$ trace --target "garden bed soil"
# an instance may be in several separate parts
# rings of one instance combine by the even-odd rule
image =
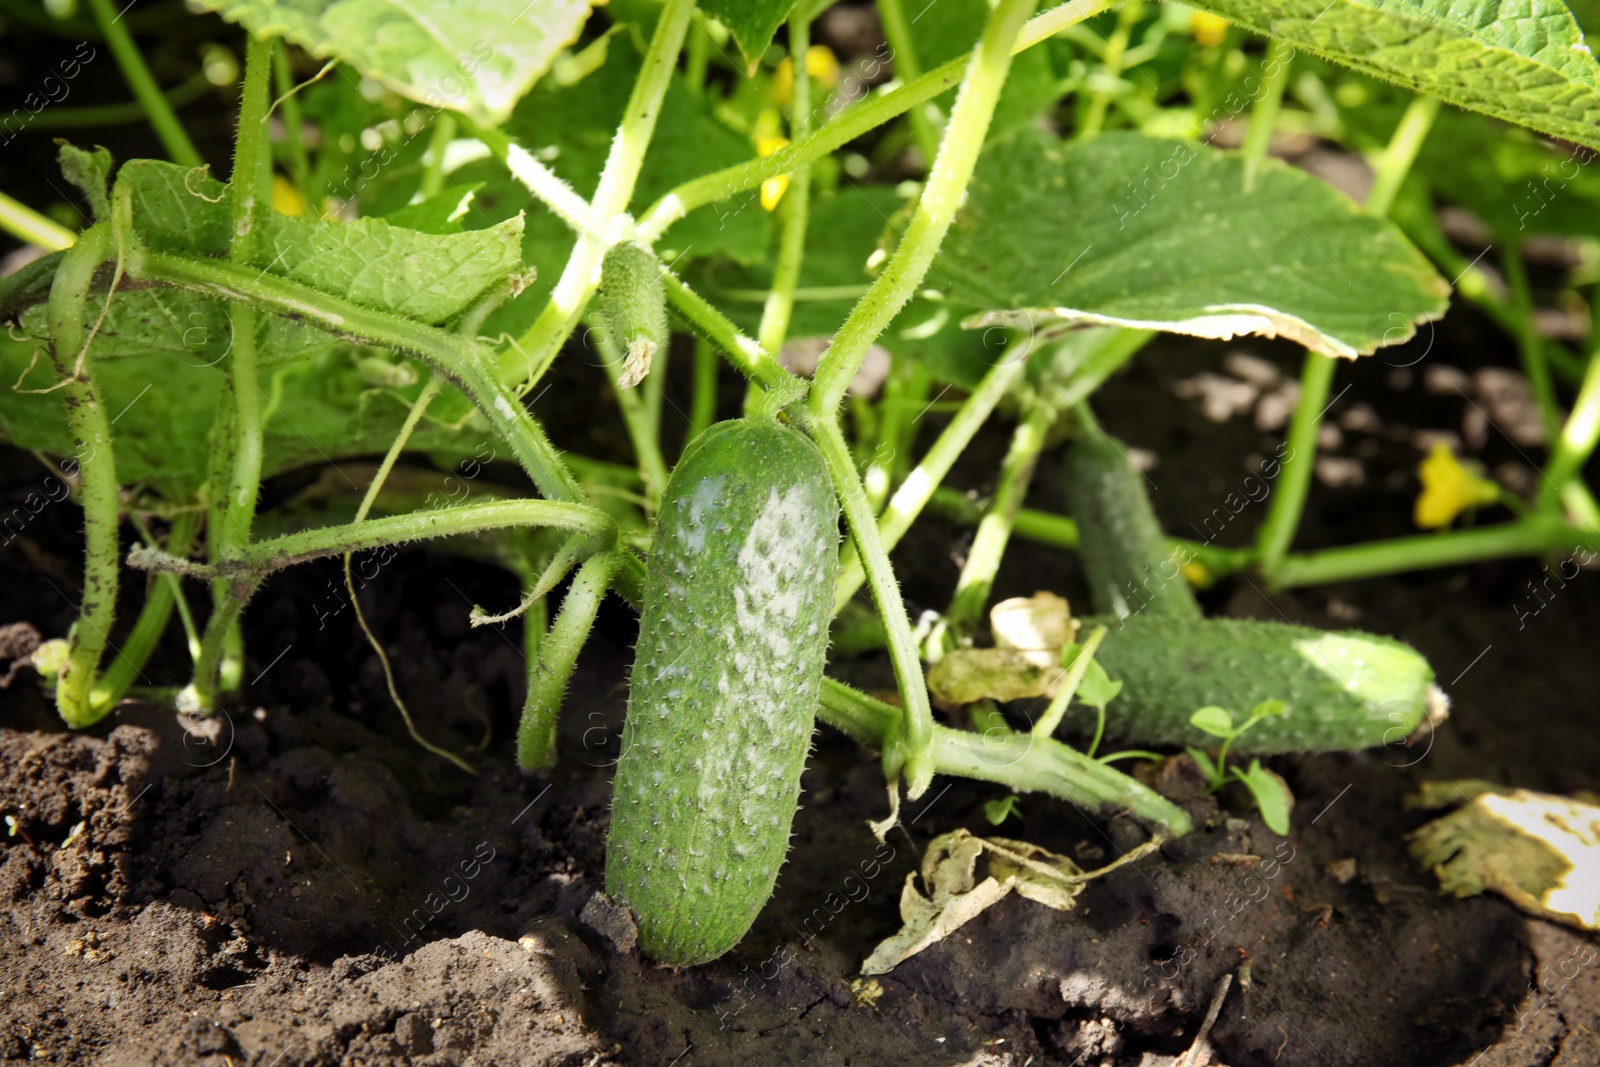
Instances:
[[[1600,1061],[1600,971],[1584,935],[1524,916],[1499,897],[1447,900],[1407,857],[1405,835],[1427,818],[1401,805],[1419,780],[1475,776],[1553,792],[1597,787],[1600,741],[1591,716],[1595,667],[1578,642],[1598,621],[1587,574],[1531,618],[1512,610],[1540,564],[1516,561],[1270,596],[1244,577],[1206,593],[1209,610],[1396,634],[1428,654],[1454,703],[1450,722],[1415,748],[1270,760],[1297,796],[1290,838],[1275,837],[1236,797],[1188,799],[1200,829],[1088,887],[1069,915],[1012,896],[886,977],[861,979],[860,961],[897,926],[900,889],[930,838],[957,827],[1029,840],[1095,867],[1148,837],[1136,822],[1032,795],[999,832],[983,819],[995,786],[940,778],[880,846],[866,826],[887,811],[875,755],[821,726],[779,891],[738,949],[712,964],[676,972],[643,961],[602,889],[611,772],[624,709],[633,617],[611,600],[570,686],[555,773],[528,779],[514,772],[510,744],[524,667],[515,629],[468,631],[467,607],[513,597],[511,582],[489,567],[419,552],[396,561],[366,593],[422,733],[472,757],[473,779],[413,744],[385,696],[376,661],[340,606],[336,565],[313,563],[274,578],[247,616],[247,686],[214,724],[185,723],[155,705],[130,703],[94,730],[66,731],[26,670],[0,696],[0,808],[16,825],[0,847],[0,1059],[69,1064],[671,1065],[781,1064],[1078,1065],[1590,1065]],[[1211,511],[1278,440],[1241,417],[1214,424],[1176,383],[1222,367],[1227,346],[1166,343],[1100,394],[1107,428],[1162,458],[1151,474],[1164,524],[1179,534]],[[1392,372],[1400,358],[1350,371],[1351,395],[1377,410],[1376,430],[1334,446],[1365,464],[1364,486],[1315,490],[1300,545],[1343,543],[1406,532],[1414,486],[1409,428],[1456,426],[1463,405]],[[0,553],[1,619],[64,635],[76,602],[80,515],[57,504]],[[896,552],[914,614],[947,599],[968,531],[930,522]],[[1082,590],[1071,554],[1017,543],[1001,572],[998,595]],[[1449,319],[1427,360],[1486,347],[1480,323]],[[984,437],[954,481],[981,489],[1004,448],[1004,433]],[[18,501],[40,477],[27,455],[6,456],[4,499]],[[164,648],[145,673],[156,683],[183,677],[182,649]],[[1046,456],[1030,504],[1060,509],[1052,456]],[[886,667],[874,659],[838,667],[862,685],[886,687]],[[1233,977],[1205,1041],[1195,1041],[1225,975]],[[1260,520],[1260,505],[1218,539],[1235,544]],[[1289,369],[1289,349],[1250,345]],[[1192,789],[1175,767],[1162,784]]]

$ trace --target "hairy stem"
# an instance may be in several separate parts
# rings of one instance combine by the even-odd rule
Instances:
[[[695,7],[693,0],[676,0],[663,8],[618,130],[615,135],[590,208],[593,214],[606,223],[628,209],[642,164]],[[538,382],[580,320],[598,284],[599,269],[605,250],[604,242],[581,233],[545,308],[517,345],[508,347],[501,355],[497,376],[502,383],[524,382],[524,391]]]
[[[66,251],[52,283],[46,310],[52,337],[51,351],[61,385],[81,479],[80,497],[85,519],[84,597],[70,633],[68,656],[57,681],[56,700],[58,711],[71,727],[84,727],[98,720],[110,706],[96,711],[91,693],[114,620],[118,583],[118,487],[109,422],[95,385],[92,365],[86,358],[91,335],[84,325],[87,300],[96,270],[112,253],[107,224],[100,224],[81,234],[78,243]]]
[[[588,635],[617,563],[615,553],[604,553],[589,559],[577,573],[548,632],[541,641],[537,664],[530,667],[527,696],[517,738],[518,763],[524,772],[532,772],[547,768],[554,763],[557,715],[578,654]]]
[[[1015,790],[1046,793],[1091,810],[1126,810],[1181,836],[1193,829],[1190,817],[1181,809],[1141,783],[1050,738],[995,728],[978,735],[935,725],[930,747],[935,772],[1003,784]],[[900,711],[831,678],[824,678],[818,717],[863,744],[882,749],[898,724]]]

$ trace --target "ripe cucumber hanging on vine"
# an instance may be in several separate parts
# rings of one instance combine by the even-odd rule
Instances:
[[[837,572],[840,509],[821,453],[806,436],[772,419],[752,418],[718,423],[695,440],[674,470],[664,493],[647,569],[637,651],[613,802],[606,876],[608,894],[637,915],[641,948],[660,962],[686,966],[719,957],[743,937],[770,896],[787,848],[819,697]]]

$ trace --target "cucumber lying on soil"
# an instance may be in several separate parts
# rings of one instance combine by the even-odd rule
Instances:
[[[824,669],[837,568],[838,504],[821,453],[804,435],[769,418],[718,423],[694,441],[671,475],[661,505],[647,570],[636,660],[614,791],[606,874],[607,892],[637,915],[641,949],[661,962],[684,966],[712,960],[741,940],[770,896],[787,849]]]
[[[1080,555],[1089,581],[1092,606],[1097,613],[1119,616],[1141,614],[1196,621],[1203,615],[1157,520],[1147,495],[1144,475],[1128,461],[1126,447],[1094,426],[1086,425],[1066,455],[1063,471],[1070,513],[1078,525]]]
[[[1260,721],[1232,743],[1230,751],[1238,754],[1348,750],[1401,743],[1417,726],[1444,713],[1444,696],[1433,684],[1433,671],[1421,654],[1401,641],[1355,631],[1329,632],[1284,623],[1235,619],[1207,619],[1195,623],[1146,614],[1123,618],[1083,618],[1086,630],[1103,623],[1109,630],[1094,658],[1112,678],[1124,681],[1124,688],[1108,711],[1106,736],[1144,744],[1211,746],[1215,740],[1189,724],[1189,715],[1202,706],[1219,704],[1241,720],[1262,700],[1277,699],[1289,704],[1285,714]]]

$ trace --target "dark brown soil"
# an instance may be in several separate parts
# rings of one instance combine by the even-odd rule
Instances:
[[[524,667],[515,632],[468,632],[467,605],[507,600],[509,582],[484,566],[421,555],[401,559],[368,592],[423,733],[460,751],[486,741],[474,780],[412,744],[384,696],[376,661],[329,598],[336,569],[312,564],[274,580],[247,619],[250,685],[217,724],[186,724],[153,705],[130,704],[93,731],[65,731],[26,670],[0,699],[0,808],[17,826],[0,851],[0,1058],[95,1064],[1005,1064],[1169,1064],[1188,1050],[1224,975],[1235,976],[1205,1048],[1187,1062],[1247,1065],[1571,1065],[1600,1063],[1600,976],[1587,938],[1521,915],[1500,899],[1444,900],[1406,857],[1403,835],[1423,820],[1400,800],[1422,778],[1480,776],[1540,789],[1596,788],[1600,742],[1591,726],[1595,665],[1579,650],[1600,609],[1584,575],[1533,618],[1512,609],[1540,564],[1524,560],[1267,598],[1248,578],[1207,593],[1214,610],[1395,633],[1427,652],[1455,702],[1452,720],[1429,743],[1412,748],[1272,761],[1298,797],[1290,838],[1276,838],[1242,804],[1190,801],[1203,829],[1092,885],[1068,915],[1012,897],[883,979],[859,979],[861,959],[898,925],[898,893],[929,839],[956,826],[991,833],[981,806],[997,789],[941,779],[881,846],[865,826],[887,808],[874,756],[822,727],[779,891],[745,941],[722,961],[676,974],[643,961],[597,892],[603,884],[610,764],[617,752],[633,620],[609,604],[572,684],[555,775],[526,781],[513,771],[509,740]],[[1215,425],[1173,394],[1174,380],[1220,366],[1223,347],[1173,347],[1107,387],[1100,407],[1111,429],[1159,455],[1157,506],[1170,530],[1204,516],[1275,440],[1239,419]],[[0,553],[7,593],[0,616],[60,636],[72,616],[78,515],[62,504]],[[1346,542],[1405,531],[1416,449],[1383,439],[1363,489],[1317,489],[1301,543]],[[1146,838],[1135,823],[1031,796],[1004,831],[1096,865]],[[933,524],[897,554],[916,610],[947,599],[966,532]],[[1349,376],[1386,426],[1449,425],[1461,412],[1412,386],[1398,391],[1377,362]],[[1000,595],[1079,588],[1071,555],[1018,544],[1002,572]],[[38,477],[16,454],[4,466],[6,499],[19,498]],[[182,678],[181,650],[166,649],[145,673],[157,684]],[[974,452],[969,484],[979,487],[1004,445],[997,437]],[[1060,508],[1048,458],[1031,503]],[[1217,861],[1219,853],[1261,856],[1256,868]],[[1221,540],[1238,540],[1260,517],[1246,514]],[[843,667],[881,684],[881,663]]]

